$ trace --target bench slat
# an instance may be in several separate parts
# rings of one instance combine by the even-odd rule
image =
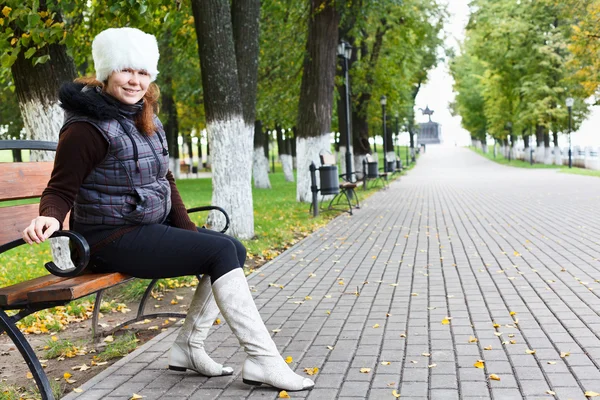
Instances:
[[[40,277],[31,280],[22,282],[8,287],[0,288],[0,307],[4,306],[8,306],[26,301],[28,292],[63,281],[67,279],[52,275],[48,275]]]
[[[24,163],[0,163],[0,201],[40,197],[49,180],[53,166],[53,162],[26,162]]]
[[[30,204],[26,205],[22,205],[0,208],[0,221],[3,221],[0,225],[0,243],[6,243],[22,237],[22,231],[32,222],[30,221],[39,215],[39,204]]]
[[[98,290],[108,288],[133,278],[129,276],[119,273],[106,273],[102,274],[86,274],[61,281],[41,288],[36,290],[31,290],[27,295],[29,303],[38,303],[58,301],[66,301],[73,300],[97,292]]]

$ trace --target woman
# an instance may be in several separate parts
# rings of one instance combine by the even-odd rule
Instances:
[[[66,114],[60,133],[53,172],[40,201],[40,214],[23,232],[23,239],[30,244],[43,242],[58,229],[71,208],[71,229],[82,234],[90,244],[92,252],[92,269],[97,272],[120,272],[141,278],[160,278],[204,274],[198,286],[183,326],[169,354],[169,369],[180,371],[190,369],[207,376],[231,375],[233,370],[213,361],[204,350],[203,343],[220,310],[248,355],[242,370],[243,382],[254,385],[268,384],[277,388],[291,391],[313,389],[313,382],[294,373],[281,357],[255,306],[242,269],[246,255],[245,247],[235,239],[219,233],[197,228],[189,218],[168,167],[165,131],[155,114],[158,90],[155,84],[159,54],[155,37],[133,28],[112,28],[98,34],[91,45],[97,79],[84,79],[62,86],[59,97]]]

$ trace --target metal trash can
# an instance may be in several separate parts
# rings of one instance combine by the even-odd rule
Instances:
[[[319,168],[320,180],[320,191],[322,195],[334,195],[339,193],[339,183],[338,170],[336,165],[329,165],[327,166],[322,166]]]
[[[391,172],[390,173],[394,172],[395,168],[395,160],[388,160],[387,163],[387,172]]]
[[[378,162],[376,161],[370,161],[372,162],[367,162],[367,174],[368,178],[372,179],[374,178],[378,178],[379,174],[378,173]]]

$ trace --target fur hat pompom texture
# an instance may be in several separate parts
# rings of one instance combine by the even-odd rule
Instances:
[[[110,28],[103,31],[96,36],[92,43],[92,53],[97,80],[105,82],[113,71],[121,71],[128,68],[139,70],[143,70],[149,73],[152,82],[156,79],[158,72],[158,64],[159,54],[158,45],[155,36],[144,32],[135,28],[124,27],[122,28]]]

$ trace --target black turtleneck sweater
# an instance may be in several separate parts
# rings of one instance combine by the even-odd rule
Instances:
[[[85,122],[78,122],[72,124],[60,135],[52,174],[47,187],[44,191],[40,203],[40,215],[56,218],[62,224],[73,205],[79,188],[87,175],[106,157],[108,150],[108,142],[96,128]],[[70,228],[74,230],[80,232],[90,244],[92,253],[111,241],[136,228],[136,225],[123,227],[105,226],[84,226],[75,223]],[[180,228],[195,231],[197,227],[190,219],[176,186],[173,174],[169,171],[166,176],[171,186],[171,195],[172,207],[168,218],[170,225]]]

